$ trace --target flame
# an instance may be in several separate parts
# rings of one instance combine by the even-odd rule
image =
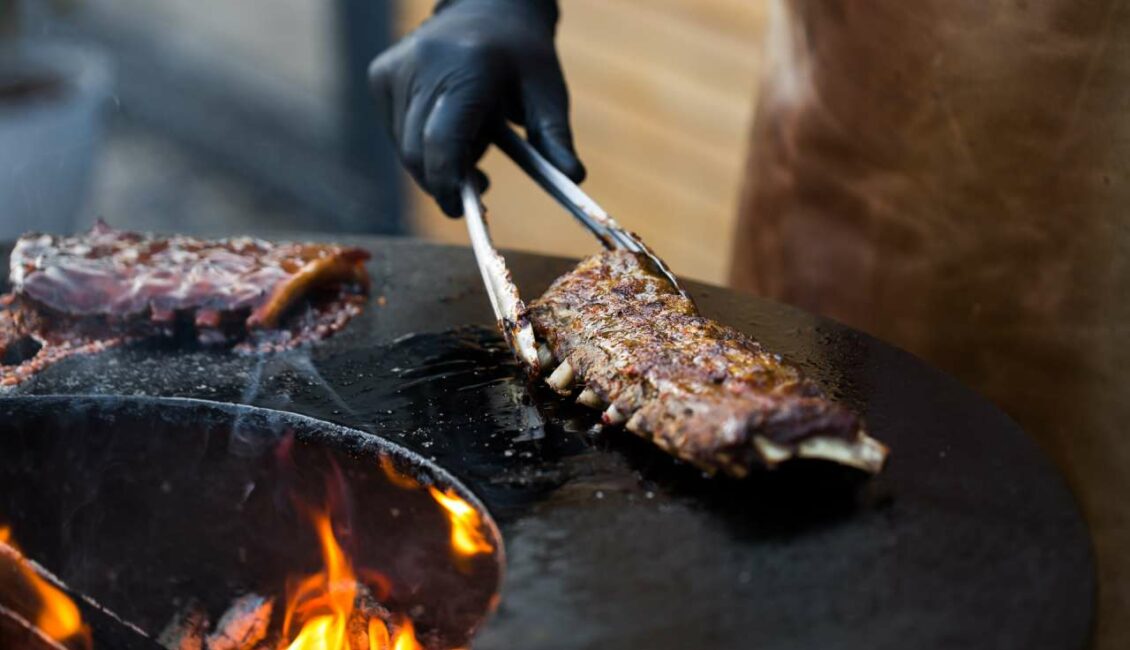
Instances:
[[[14,552],[17,568],[24,581],[35,595],[40,605],[39,610],[35,615],[34,626],[49,638],[60,642],[72,640],[83,647],[90,647],[90,630],[84,625],[77,605],[64,593],[39,575],[32,567],[14,543],[10,526],[2,526],[0,530],[0,543],[8,547]]]
[[[283,638],[291,638],[292,627],[300,624],[301,628],[286,650],[351,650],[347,628],[360,590],[352,564],[334,536],[332,522],[328,514],[316,513],[313,517],[316,531],[322,547],[324,570],[300,580],[291,588],[283,626]],[[416,639],[411,622],[406,619],[398,623],[396,631],[391,637],[385,623],[379,619],[371,618],[367,627],[370,650],[425,650]]]
[[[398,621],[395,634],[391,638],[386,623],[373,617],[369,622],[368,628],[369,650],[424,650],[423,646],[417,641],[412,623],[409,619],[403,618]]]
[[[325,570],[301,580],[292,590],[284,621],[284,637],[289,638],[292,625],[299,620],[304,622],[301,630],[289,646],[287,650],[335,650],[348,648],[346,629],[349,616],[353,609],[357,593],[357,584],[349,562],[333,534],[332,523],[328,515],[319,513],[314,516],[314,523],[321,545]]]
[[[392,643],[392,650],[423,650],[419,643],[415,640],[414,627],[410,620],[404,619],[401,622]]]
[[[387,628],[380,619],[370,619],[368,627],[369,645],[369,650],[390,650],[392,647],[391,642]]]
[[[452,488],[443,493],[433,486],[427,486],[431,496],[443,507],[447,514],[451,525],[451,545],[454,552],[463,557],[469,557],[480,554],[493,552],[494,548],[487,540],[482,530],[482,522],[479,512],[472,506],[456,494]]]
[[[495,550],[483,531],[483,523],[478,510],[464,500],[452,488],[442,492],[434,486],[428,486],[428,490],[433,498],[444,510],[448,517],[451,527],[451,545],[455,554],[463,559],[480,554],[491,553]],[[382,454],[379,458],[380,468],[391,483],[403,489],[417,489],[422,485],[413,478],[399,472],[390,456]]]
[[[381,454],[379,457],[379,463],[381,469],[390,483],[402,489],[411,490],[419,488],[421,484],[413,478],[402,473],[397,469],[394,461],[389,455]]]

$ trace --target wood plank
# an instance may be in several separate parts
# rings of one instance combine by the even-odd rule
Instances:
[[[713,33],[741,40],[748,39],[751,34],[758,34],[765,23],[768,2],[744,0],[607,0],[635,6],[638,9],[661,11],[681,20],[696,24]],[[566,7],[570,0],[565,0]]]
[[[606,101],[620,104],[646,114],[659,121],[679,125],[679,130],[696,139],[715,146],[731,147],[733,134],[745,131],[750,113],[750,101],[753,96],[757,74],[740,86],[720,88],[712,84],[687,84],[662,67],[642,66],[635,60],[615,50],[600,52],[584,47],[567,47],[562,52],[567,78],[571,83],[574,107],[583,107],[581,100],[596,95]]]
[[[720,87],[746,86],[757,73],[757,62],[750,57],[751,45],[756,45],[757,35],[752,33],[748,39],[732,39],[658,11],[644,11],[630,5],[604,0],[574,0],[563,18],[559,40],[563,48],[575,39],[587,46],[613,47],[624,55],[640,61],[640,65],[658,65],[669,70],[684,82],[694,85],[708,78]]]
[[[746,145],[744,136],[734,139],[728,148],[708,147],[676,128],[605,102],[599,97],[586,99],[583,109],[576,110],[574,117],[578,148],[586,163],[593,157],[632,162],[642,167],[641,172],[668,184],[685,185],[706,196],[732,192]]]

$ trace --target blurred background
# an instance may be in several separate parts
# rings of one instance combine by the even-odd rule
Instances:
[[[589,170],[588,191],[664,256],[678,275],[723,284],[729,276],[732,238],[748,251],[734,273],[760,294],[841,320],[908,349],[984,393],[1034,434],[1065,471],[1091,523],[1102,572],[1100,647],[1123,648],[1130,633],[1130,509],[1126,509],[1130,365],[1126,334],[1130,249],[1125,207],[1130,201],[1130,3],[1116,1],[801,3],[742,0],[564,0],[558,45],[573,96],[573,121],[579,151]],[[445,219],[404,175],[375,119],[365,73],[371,59],[430,14],[435,0],[0,0],[0,241],[28,230],[66,231],[87,228],[98,216],[121,228],[204,234],[324,232],[416,236],[465,243],[464,224]],[[492,153],[483,164],[494,181],[487,199],[496,241],[503,247],[576,256],[596,250],[595,242],[507,161]],[[745,229],[733,238],[754,109],[760,98],[762,115]],[[778,30],[763,59],[765,24],[776,6],[775,18],[811,9],[802,40]],[[808,66],[810,49],[817,72],[810,86],[785,83]],[[756,97],[764,68],[767,91]]]
[[[26,230],[78,230],[100,217],[119,227],[215,234],[305,230],[421,236],[456,243],[465,242],[463,223],[446,220],[403,174],[375,120],[364,76],[369,60],[432,12],[431,0],[0,0],[0,238],[10,239]],[[759,65],[758,46],[766,4],[744,0],[569,0],[559,42],[572,91],[578,148],[590,171],[587,188],[623,222],[657,248],[681,275],[724,283]],[[594,241],[504,159],[492,154],[484,164],[494,183],[487,197],[495,239],[504,247],[578,256],[594,250]]]

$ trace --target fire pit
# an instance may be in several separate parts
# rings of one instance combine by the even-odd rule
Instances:
[[[502,568],[497,554],[477,556],[483,575],[473,580],[451,559],[452,526],[427,488],[396,492],[388,483],[376,457],[385,451],[404,462],[399,472],[449,488],[497,524],[507,563],[497,608],[471,639],[477,650],[744,647],[1080,648],[1090,633],[1095,585],[1088,537],[1074,502],[1056,471],[1015,423],[968,390],[909,356],[864,335],[789,308],[701,285],[689,285],[703,312],[751,333],[799,364],[828,390],[859,409],[894,453],[885,472],[870,481],[847,469],[800,463],[739,482],[705,478],[629,435],[595,428],[596,416],[528,383],[498,336],[469,250],[371,238],[360,242],[373,253],[373,301],[340,336],[310,349],[258,357],[171,346],[137,346],[59,363],[0,404],[11,412],[96,413],[103,407],[142,414],[134,422],[158,422],[176,408],[143,396],[179,396],[260,407],[336,423],[331,426],[296,417],[294,451],[313,477],[297,493],[320,506],[333,457],[353,495],[354,525],[335,524],[336,538],[357,568],[373,564],[399,585],[413,584],[395,566],[427,566],[438,599],[388,602],[390,612],[406,608],[421,636],[435,632],[454,644],[488,614]],[[215,443],[156,471],[145,490],[119,489],[122,503],[160,503],[159,473],[175,476],[172,495],[187,494],[217,506],[148,515],[139,504],[92,522],[77,491],[66,500],[46,501],[69,481],[110,476],[117,465],[75,456],[71,478],[49,465],[20,471],[20,504],[40,503],[43,513],[8,514],[20,548],[72,586],[103,589],[97,598],[157,631],[186,603],[162,602],[161,594],[205,601],[213,620],[244,593],[285,599],[285,576],[312,576],[325,568],[315,524],[299,516],[290,496],[267,500],[261,482],[244,497],[247,483],[193,470],[209,449],[235,449]],[[248,417],[275,450],[291,415],[261,414],[240,406],[183,406],[222,423],[214,438],[239,442]],[[532,296],[570,266],[564,260],[508,253],[517,280]],[[391,500],[423,509],[432,524],[410,532],[378,531]],[[123,547],[138,557],[114,581],[92,582],[78,570]],[[431,561],[414,564],[377,531],[419,540]],[[68,534],[91,529],[106,533],[87,547],[63,546]],[[185,557],[218,557],[207,568],[161,562],[173,550]],[[0,468],[29,443],[1,443]],[[259,447],[249,444],[248,455],[223,457],[247,471]],[[154,423],[136,444],[166,437]],[[57,395],[105,395],[106,402]],[[149,597],[113,587],[127,582]],[[247,538],[243,560],[234,540]]]
[[[415,454],[371,436],[297,416],[256,409],[180,400],[91,398],[79,400],[48,398],[0,402],[0,516],[35,560],[53,572],[71,592],[88,598],[151,635],[184,647],[185,620],[197,617],[214,622],[200,633],[224,636],[220,623],[237,602],[259,612],[230,612],[228,619],[259,616],[265,631],[272,615],[292,628],[287,640],[299,636],[304,605],[310,611],[334,611],[326,584],[353,579],[385,610],[390,637],[410,622],[430,649],[464,646],[492,607],[502,576],[502,546],[496,528],[471,495],[447,474]],[[346,619],[360,594],[351,594],[341,606]],[[262,638],[224,647],[257,649]],[[105,630],[92,629],[96,649]],[[295,642],[294,650],[318,647]]]

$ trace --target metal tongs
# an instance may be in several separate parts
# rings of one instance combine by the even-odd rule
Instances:
[[[549,162],[531,145],[508,125],[501,125],[496,132],[494,142],[502,151],[594,235],[606,249],[627,250],[644,258],[685,297],[689,297],[667,265],[632,233],[621,228],[615,220],[578,186]],[[468,179],[461,185],[464,213],[474,253],[499,325],[515,353],[534,375],[540,372],[539,352],[526,309],[502,257],[492,243],[479,193],[474,183]]]

